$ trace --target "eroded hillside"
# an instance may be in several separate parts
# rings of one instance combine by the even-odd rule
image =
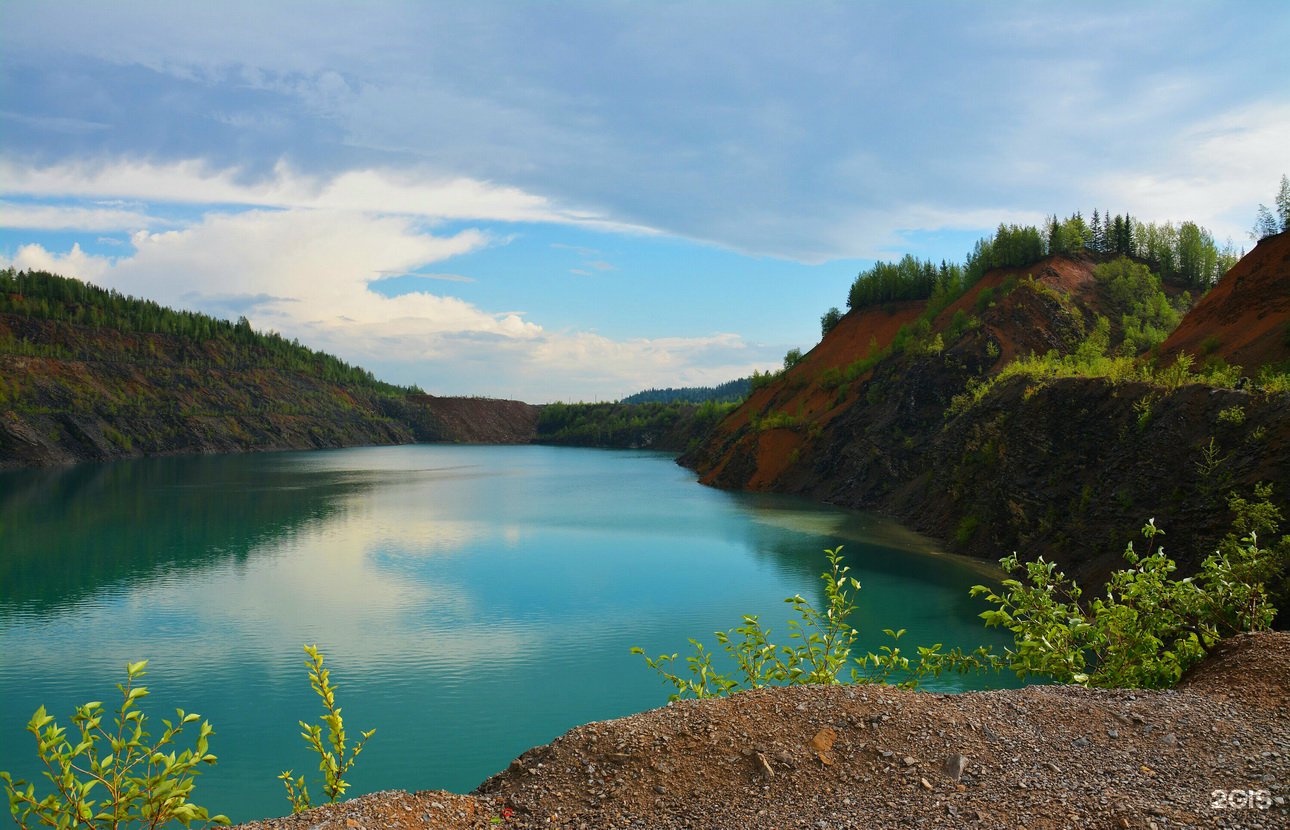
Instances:
[[[1012,551],[1058,559],[1085,581],[1096,581],[1121,564],[1124,545],[1149,517],[1166,529],[1169,552],[1186,568],[1196,564],[1231,525],[1225,499],[1232,491],[1248,496],[1259,481],[1273,484],[1273,498],[1285,513],[1290,477],[1290,392],[1265,390],[1257,380],[1259,362],[1224,370],[1219,359],[1206,378],[1169,367],[1176,358],[1123,357],[1130,319],[1109,282],[1094,275],[1103,256],[1051,256],[1025,268],[994,270],[934,316],[921,301],[853,310],[799,363],[759,391],[717,428],[708,443],[683,458],[709,485],[800,493],[845,506],[883,511],[944,540],[952,550],[994,559]],[[1177,333],[1228,344],[1210,357],[1283,357],[1290,304],[1278,301],[1290,284],[1290,235],[1265,240],[1183,319]],[[1214,315],[1235,323],[1211,335]]]

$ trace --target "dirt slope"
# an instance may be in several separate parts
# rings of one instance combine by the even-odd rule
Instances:
[[[871,686],[802,687],[758,690],[716,700],[682,702],[626,718],[578,727],[550,744],[527,752],[468,797],[434,792],[384,792],[291,817],[247,824],[244,830],[383,828],[486,828],[498,825],[519,828],[827,828],[981,827],[1074,828],[1286,827],[1290,814],[1290,633],[1270,633],[1233,639],[1173,691],[1092,690],[1054,686],[946,695]]]
[[[1228,363],[1251,369],[1268,364],[1290,364],[1290,231],[1261,240],[1252,251],[1240,260],[1188,314],[1159,350],[1163,360],[1170,360],[1184,351],[1201,358],[1220,357]]]

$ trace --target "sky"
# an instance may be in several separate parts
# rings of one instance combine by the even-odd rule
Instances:
[[[876,260],[903,256],[957,261],[1000,222],[1040,223],[1048,213],[1128,212],[1145,221],[1196,221],[1239,249],[1290,162],[1290,5],[1283,0],[1228,2],[678,2],[326,2],[35,2],[0,0],[0,267],[46,269],[177,307],[250,322],[433,394],[502,397],[532,402],[613,400],[646,388],[716,384],[781,364],[785,351],[818,343],[822,313],[844,305],[850,281]]]

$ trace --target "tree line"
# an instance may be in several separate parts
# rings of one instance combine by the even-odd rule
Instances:
[[[234,322],[191,311],[170,309],[157,303],[43,271],[17,271],[11,268],[0,270],[0,313],[14,314],[98,329],[111,329],[122,333],[167,335],[198,346],[214,345],[218,355],[234,356],[239,364],[276,368],[317,377],[325,381],[391,392],[420,391],[398,387],[377,380],[370,371],[351,365],[337,357],[308,348],[295,339],[287,340],[279,332],[256,332],[244,316]],[[211,350],[204,348],[178,349],[171,357],[182,362],[210,362]],[[21,349],[23,344],[13,343],[8,350]]]
[[[750,390],[750,378],[740,378],[714,386],[669,388],[659,389],[651,388],[620,399],[621,404],[664,403],[684,402],[693,403],[701,403],[709,401],[720,403],[732,402],[737,403],[746,398]]]
[[[1201,290],[1207,289],[1239,259],[1230,245],[1220,248],[1209,231],[1190,221],[1179,224],[1142,222],[1128,214],[1111,215],[1094,209],[1091,223],[1078,211],[1063,220],[1052,214],[1042,229],[1032,225],[1001,224],[992,235],[979,239],[961,264],[920,260],[908,254],[896,262],[880,261],[857,275],[848,292],[847,308],[856,309],[905,300],[933,300],[947,304],[977,282],[988,270],[1004,267],[1023,268],[1053,254],[1074,254],[1086,252],[1104,256],[1128,256],[1145,262],[1166,281]],[[839,319],[831,308],[821,320],[821,327],[826,333]]]

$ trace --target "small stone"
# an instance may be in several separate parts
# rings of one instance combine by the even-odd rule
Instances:
[[[911,756],[906,756],[903,758],[903,762],[906,767],[911,767],[917,764],[917,760]]]
[[[1107,730],[1107,736],[1113,739],[1118,738],[1119,734],[1117,729],[1112,728]]]
[[[926,777],[920,778],[920,783],[923,788],[927,790],[932,790],[933,788],[931,784]]]
[[[966,769],[969,762],[967,757],[958,753],[947,756],[943,765],[943,771],[950,779],[956,782],[960,780]]]
[[[821,754],[830,751],[837,737],[836,731],[829,727],[824,727],[817,732],[810,742],[811,747]]]
[[[1086,737],[1081,737],[1072,742],[1072,745],[1079,748],[1084,748],[1089,746],[1091,741]]]
[[[659,795],[666,794],[667,791],[665,786],[661,784],[655,784],[654,791]]]
[[[1168,732],[1161,738],[1161,742],[1167,746],[1174,746],[1178,743],[1176,735],[1172,732]]]

